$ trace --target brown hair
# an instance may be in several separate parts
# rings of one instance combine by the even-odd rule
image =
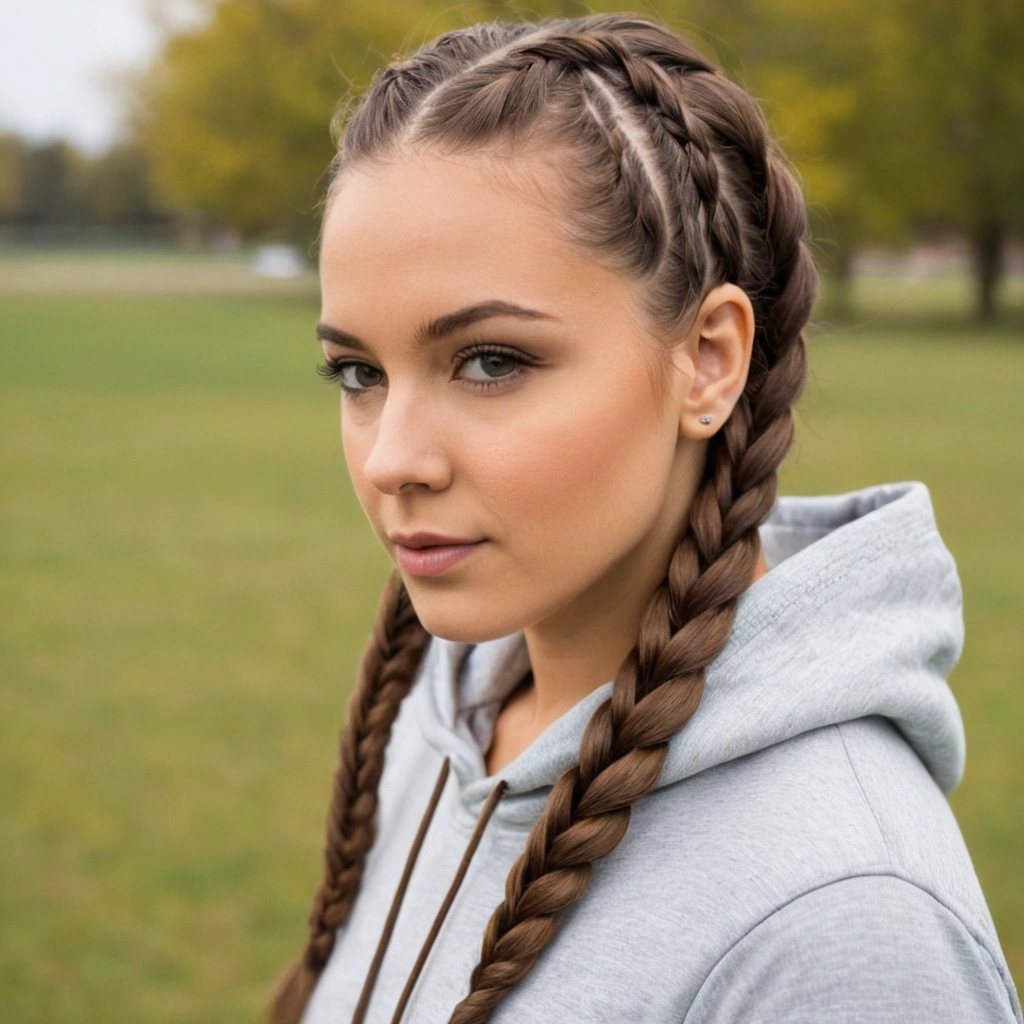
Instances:
[[[755,312],[755,334],[747,382],[727,421],[709,440],[704,474],[665,578],[648,600],[636,645],[619,668],[610,697],[591,716],[580,744],[579,761],[556,782],[506,882],[506,895],[487,923],[468,995],[452,1010],[452,1024],[480,1024],[531,967],[557,930],[561,912],[583,896],[593,862],[615,849],[628,828],[631,805],[655,787],[671,737],[683,728],[700,703],[706,667],[722,652],[732,626],[737,598],[752,580],[759,549],[758,529],[776,504],[777,471],[793,440],[792,406],[803,388],[807,371],[803,336],[817,290],[817,273],[808,247],[806,205],[755,101],[683,38],[645,18],[623,13],[514,23],[491,21],[443,34],[411,56],[381,68],[344,127],[331,169],[331,185],[354,162],[392,160],[426,148],[455,153],[528,146],[572,162],[573,195],[560,209],[573,240],[641,284],[652,337],[688,321],[713,286],[732,281],[749,295]],[[270,1014],[274,1024],[297,1023],[351,908],[373,838],[377,791],[390,732],[428,640],[396,572],[389,580],[347,712],[328,823],[324,875],[314,901],[306,950],[280,982]]]

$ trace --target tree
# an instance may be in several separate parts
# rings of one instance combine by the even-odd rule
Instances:
[[[410,0],[382,5],[329,0],[225,0],[211,5],[206,21],[193,29],[167,37],[157,61],[136,84],[133,123],[153,163],[155,181],[161,196],[174,206],[236,228],[248,236],[275,234],[301,240],[310,236],[325,171],[334,150],[329,126],[339,100],[350,88],[360,89],[392,50],[400,49],[405,31],[423,9]]]
[[[985,319],[995,316],[997,287],[1002,275],[1005,248],[1009,235],[1024,232],[1024,148],[1019,137],[1024,119],[1024,75],[1021,70],[1024,47],[1024,5],[1018,0],[907,0],[901,8],[906,19],[903,58],[926,86],[908,105],[907,116],[917,116],[925,126],[928,144],[916,153],[915,179],[928,184],[909,206],[914,217],[940,219],[962,230],[971,239],[974,250],[978,316]]]
[[[22,171],[26,145],[19,135],[11,133],[0,134],[0,222],[11,222],[19,216],[21,209],[21,193]]]
[[[87,158],[74,146],[65,140],[56,140],[28,146],[23,149],[20,174],[20,201],[19,220],[26,224],[44,225],[73,223],[81,220],[83,171]]]
[[[992,317],[1006,239],[1024,228],[1024,149],[1019,142],[1020,123],[1024,123],[1024,78],[1019,69],[1024,46],[1024,7],[1019,0],[857,0],[835,0],[826,6],[810,0],[698,0],[689,8],[696,20],[733,44],[723,56],[731,71],[763,97],[777,134],[802,173],[815,225],[831,240],[840,270],[853,247],[866,242],[898,243],[935,228],[954,229],[974,242],[978,316]]]
[[[130,142],[120,142],[87,162],[81,170],[82,183],[80,189],[83,218],[92,223],[114,225],[142,225],[164,220],[165,216],[156,202],[151,187],[148,161],[140,147]]]

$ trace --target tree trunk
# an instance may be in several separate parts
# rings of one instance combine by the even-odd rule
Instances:
[[[976,297],[976,315],[979,320],[985,322],[992,321],[997,316],[996,301],[996,291],[1002,277],[1003,268],[1004,232],[1002,222],[995,216],[990,216],[983,219],[977,227],[974,240]]]

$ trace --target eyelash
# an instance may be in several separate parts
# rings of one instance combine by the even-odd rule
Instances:
[[[514,360],[518,365],[512,372],[488,381],[466,381],[470,386],[481,392],[504,386],[510,381],[519,379],[537,360],[518,349],[492,343],[475,343],[460,351],[453,360],[459,370],[473,358],[484,355],[499,355]],[[327,382],[338,386],[348,397],[359,400],[374,387],[352,388],[342,383],[342,373],[347,366],[372,366],[364,361],[344,358],[336,360],[326,358],[324,362],[316,367],[317,373]]]

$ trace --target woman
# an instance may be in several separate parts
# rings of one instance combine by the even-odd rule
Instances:
[[[274,1022],[571,1022],[1021,1021],[1020,1006],[968,853],[945,799],[963,772],[964,736],[946,677],[963,643],[959,582],[922,483],[890,483],[836,496],[776,499],[777,471],[793,439],[792,407],[806,379],[803,331],[817,290],[802,198],[753,100],[668,29],[625,13],[517,24],[493,22],[450,33],[381,71],[345,127],[328,190],[321,251],[323,373],[342,387],[342,442],[355,489],[376,536],[395,562],[347,715],[328,826],[325,866],[304,951],[277,991]]]

